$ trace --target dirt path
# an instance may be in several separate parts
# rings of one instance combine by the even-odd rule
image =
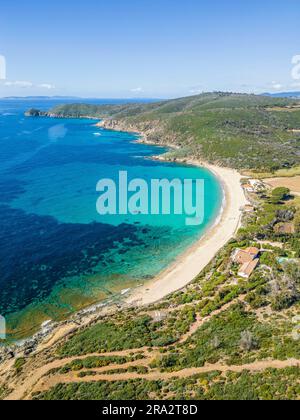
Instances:
[[[133,349],[103,353],[93,353],[80,356],[76,356],[63,359],[54,360],[53,362],[43,364],[42,366],[35,366],[33,361],[31,365],[25,366],[25,374],[18,378],[10,384],[13,391],[6,399],[18,400],[22,399],[26,394],[32,391],[32,390],[42,377],[46,376],[49,371],[60,368],[76,360],[83,360],[92,357],[110,357],[119,356],[117,357],[127,356],[127,357],[133,354],[143,353],[146,358],[150,355],[154,358],[157,353],[162,348],[152,348],[150,352],[149,346],[136,349]],[[208,316],[204,318],[198,315],[195,323],[192,324],[190,330],[185,334],[181,338],[177,343],[182,344],[188,340],[198,329],[213,317],[225,311],[238,302],[243,300],[245,296],[240,296],[240,297],[225,305],[221,308],[213,312]],[[111,364],[111,368],[115,368],[115,365]],[[106,370],[110,369],[109,365]]]
[[[83,360],[92,357],[115,357],[113,356],[122,357],[122,356],[127,357],[133,354],[142,353],[147,357],[148,353],[148,348],[142,348],[138,349],[129,350],[106,353],[94,353],[82,356],[76,356],[63,359],[58,359],[54,361],[32,370],[28,366],[26,370],[26,377],[22,379],[23,378],[17,378],[16,381],[11,384],[11,387],[14,387],[14,391],[9,395],[7,399],[18,400],[22,399],[26,393],[30,391],[39,380],[49,372],[54,369],[58,369],[64,366],[77,360]],[[109,365],[113,368],[115,368],[114,364]],[[31,372],[28,374],[27,369]],[[109,370],[109,366],[105,368]]]
[[[145,379],[150,381],[161,380],[167,380],[177,378],[187,378],[199,374],[208,373],[214,371],[220,371],[222,374],[230,371],[239,373],[245,370],[251,372],[260,372],[269,368],[282,369],[289,367],[300,367],[300,360],[290,359],[285,361],[273,360],[260,361],[250,364],[246,364],[238,366],[229,366],[217,363],[218,364],[208,364],[203,367],[197,368],[189,368],[175,372],[158,372],[160,371],[151,372],[148,374],[128,373],[111,374],[107,375],[102,373],[104,369],[102,368],[92,370],[99,373],[92,376],[87,376],[79,379],[76,373],[72,372],[66,375],[59,375],[48,378],[45,378],[41,384],[35,388],[35,391],[43,392],[59,384],[98,382],[99,381],[124,381],[138,379]],[[11,399],[12,395],[8,398]]]
[[[198,314],[195,323],[192,324],[189,331],[181,337],[179,341],[178,340],[178,344],[182,344],[188,340],[191,336],[195,334],[198,329],[206,323],[210,321],[211,318],[218,315],[227,310],[232,306],[233,306],[239,302],[244,302],[244,299],[246,295],[242,295],[237,298],[227,304],[226,304],[219,309],[214,311],[208,316],[203,318],[200,314]]]

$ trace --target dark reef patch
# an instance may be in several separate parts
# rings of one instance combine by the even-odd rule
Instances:
[[[111,225],[98,223],[86,224],[66,224],[57,222],[54,218],[34,215],[3,205],[0,208],[1,223],[0,238],[0,313],[6,315],[24,308],[34,301],[41,301],[49,295],[58,281],[64,278],[80,275],[89,275],[99,272],[99,263],[105,268],[107,262],[106,258],[107,250],[119,249],[124,240],[130,249],[134,246],[144,246],[139,226],[126,224],[116,227]],[[118,253],[122,254],[127,252],[125,244]]]
[[[14,179],[10,179],[2,178],[0,180],[0,203],[3,204],[7,204],[19,197],[19,196],[25,192],[25,182]]]

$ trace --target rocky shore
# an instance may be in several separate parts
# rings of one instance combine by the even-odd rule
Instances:
[[[22,357],[26,357],[37,352],[46,347],[51,343],[53,344],[56,340],[61,339],[75,332],[79,329],[94,323],[115,312],[121,310],[134,306],[134,305],[128,303],[124,298],[118,301],[118,303],[114,303],[113,301],[103,302],[84,309],[76,313],[66,320],[59,322],[47,321],[42,324],[40,330],[30,338],[21,341],[10,345],[0,346],[0,364],[12,359]]]
[[[174,133],[166,134],[164,128],[165,128],[161,121],[142,122],[133,124],[126,120],[117,120],[105,118],[95,125],[95,126],[110,130],[122,132],[128,132],[136,134],[139,136],[138,143],[154,145],[159,146],[163,146],[178,150],[181,148],[180,140]]]

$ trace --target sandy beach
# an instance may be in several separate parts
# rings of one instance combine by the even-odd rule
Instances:
[[[207,231],[205,235],[182,255],[169,267],[156,278],[133,292],[127,302],[131,304],[142,305],[147,305],[158,301],[172,293],[183,288],[195,279],[198,274],[204,269],[219,251],[235,234],[241,225],[242,208],[247,202],[244,192],[241,186],[241,176],[236,170],[210,165],[197,161],[190,160],[185,163],[205,167],[214,173],[219,179],[223,186],[225,197],[222,212],[219,218],[213,227]]]

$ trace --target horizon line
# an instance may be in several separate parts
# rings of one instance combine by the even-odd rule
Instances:
[[[147,100],[169,100],[176,99],[185,98],[207,94],[218,94],[216,93],[243,95],[253,95],[258,96],[273,95],[296,94],[300,94],[300,90],[285,91],[273,92],[264,92],[258,93],[231,91],[214,90],[210,91],[204,91],[197,94],[189,94],[181,96],[159,97],[116,97],[118,96],[110,97],[105,96],[101,97],[92,96],[94,97],[87,96],[65,95],[50,95],[52,96],[44,95],[28,95],[24,96],[20,95],[0,96],[0,100],[11,99],[30,99],[34,98],[43,99],[74,99],[97,100],[136,100],[140,101]]]

